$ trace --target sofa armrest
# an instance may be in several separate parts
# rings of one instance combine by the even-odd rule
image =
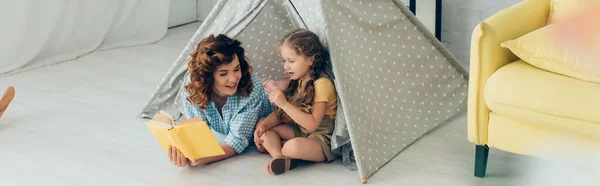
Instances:
[[[484,100],[484,90],[487,80],[496,70],[505,65],[519,59],[511,51],[500,46],[502,42],[515,39],[530,32],[547,25],[550,8],[550,0],[526,0],[503,10],[493,15],[477,25],[472,34],[470,58],[470,69],[468,107],[468,140],[473,143],[480,145],[487,144],[487,140],[489,116],[490,111]]]

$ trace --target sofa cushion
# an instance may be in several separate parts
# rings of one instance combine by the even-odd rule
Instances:
[[[520,60],[504,66],[497,70],[489,79],[484,90],[485,100],[491,111],[531,123],[543,125],[554,128],[567,130],[592,136],[598,135],[600,128],[600,84],[580,80],[539,69],[521,60]]]
[[[551,24],[560,22],[565,20],[569,18],[575,14],[573,13],[576,13],[580,12],[586,8],[592,7],[593,3],[596,3],[597,0],[552,0],[551,3],[550,11],[548,19],[548,23]]]
[[[592,82],[600,82],[600,62],[593,59],[593,55],[588,55],[579,50],[570,50],[556,40],[557,36],[558,25],[548,25],[524,35],[516,39],[506,41],[501,44],[501,46],[509,49],[517,56],[525,61],[539,68],[564,75]]]

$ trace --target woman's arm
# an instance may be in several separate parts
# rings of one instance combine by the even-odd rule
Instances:
[[[225,155],[203,158],[190,162],[190,165],[195,166],[201,164],[206,164],[226,159],[234,156],[244,151],[245,148],[249,145],[248,138],[252,136],[254,127],[258,117],[258,111],[257,106],[261,104],[261,101],[254,100],[249,104],[244,107],[243,111],[237,114],[230,124],[230,130],[221,146],[225,152]]]
[[[226,159],[235,156],[237,153],[231,146],[225,143],[224,142],[221,146],[225,153],[224,155],[217,156],[198,159],[196,160],[189,160],[189,164],[192,166],[196,166],[202,164],[206,164]],[[192,104],[186,99],[185,99],[188,95],[187,91],[185,92],[184,93],[184,113],[187,119],[188,118],[202,118],[206,123],[210,128],[212,123],[208,123],[207,117],[204,112],[203,112],[196,106]],[[218,123],[215,125],[219,125]]]
[[[231,147],[227,144],[221,144],[221,146],[225,152],[225,154],[223,155],[211,157],[203,158],[192,161],[190,163],[191,166],[196,166],[202,164],[207,164],[218,161],[226,159],[234,156],[237,155],[236,151]]]
[[[174,147],[170,147],[169,150],[169,157],[170,161],[174,163],[175,165],[179,167],[183,167],[187,165],[188,164],[192,166],[196,166],[202,164],[206,164],[226,159],[236,155],[237,154],[235,150],[233,148],[226,144],[221,144],[221,146],[225,152],[225,154],[223,155],[211,157],[203,158],[195,160],[188,160],[179,149],[177,149]]]

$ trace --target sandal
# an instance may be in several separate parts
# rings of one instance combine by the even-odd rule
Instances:
[[[15,91],[13,87],[11,86],[9,87],[8,87],[6,91],[0,100],[0,117],[1,117],[7,108],[8,106],[11,102],[15,95]]]
[[[267,168],[268,168],[268,172],[271,174],[278,175],[290,170],[296,167],[298,163],[297,162],[296,160],[291,159],[284,157],[276,157],[269,161]]]

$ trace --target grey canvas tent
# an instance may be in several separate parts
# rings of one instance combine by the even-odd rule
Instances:
[[[399,0],[340,1],[332,0],[298,1],[282,0],[220,0],[181,53],[138,116],[142,118],[150,118],[160,110],[165,110],[175,116],[182,116],[182,100],[183,82],[190,53],[194,50],[199,40],[209,35],[222,33],[240,40],[245,48],[254,73],[262,77],[277,78],[285,76],[275,50],[275,43],[288,31],[295,28],[306,28],[318,34],[330,51],[331,63],[330,75],[335,75],[334,81],[339,98],[338,116],[332,144],[332,148],[343,157],[344,164],[351,169],[355,165],[361,179],[367,179],[404,149],[428,132],[465,109],[467,94],[467,72],[448,51]]]

